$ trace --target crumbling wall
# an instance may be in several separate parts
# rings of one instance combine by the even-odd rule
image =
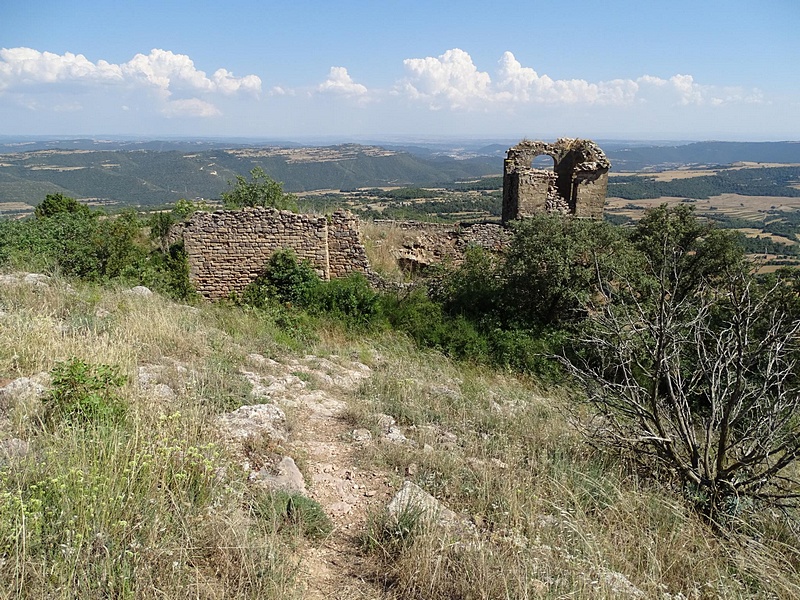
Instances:
[[[478,246],[494,252],[500,252],[507,248],[510,243],[512,235],[511,231],[498,223],[448,224],[440,224],[412,221],[403,221],[379,220],[375,224],[398,228],[409,234],[401,246],[395,250],[395,257],[403,269],[414,270],[435,264],[448,263],[456,265],[463,261],[465,252],[469,246]]]
[[[338,277],[354,272],[369,273],[365,250],[359,238],[356,219],[343,211],[336,211],[329,221],[325,216],[307,215],[258,207],[234,211],[196,212],[181,230],[190,269],[190,277],[200,294],[209,299],[222,299],[242,292],[263,270],[269,258],[275,251],[286,248],[294,250],[300,260],[308,260],[322,278]]]
[[[526,140],[508,150],[504,166],[502,219],[506,222],[546,212],[570,214],[580,217],[601,218],[607,192],[608,174],[610,163],[601,149],[592,140],[561,138],[553,143]],[[534,158],[543,155],[551,156],[555,162],[553,170],[536,169],[531,166]]]
[[[357,272],[367,275],[371,274],[364,246],[360,238],[358,217],[344,211],[335,211],[330,219],[327,238],[328,252],[329,278],[336,278],[345,277],[352,273]]]

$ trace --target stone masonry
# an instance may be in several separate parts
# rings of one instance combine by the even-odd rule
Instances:
[[[551,144],[539,141],[524,140],[508,150],[504,166],[502,219],[503,223],[545,212],[553,212],[573,215],[577,217],[602,218],[606,195],[610,163],[601,149],[592,141],[583,139],[561,138]],[[536,169],[531,166],[533,159],[541,155],[552,156],[554,163],[553,171]]]
[[[222,299],[242,292],[260,274],[274,251],[287,248],[294,250],[300,260],[307,260],[324,280],[342,277],[354,272],[363,273],[376,287],[385,284],[370,268],[360,235],[358,219],[346,211],[336,211],[329,217],[258,207],[234,211],[196,212],[188,222],[175,227],[170,235],[172,244],[182,237],[190,266],[190,278],[201,295],[211,300]],[[591,140],[560,138],[554,144],[525,140],[508,150],[504,166],[502,225],[491,223],[445,225],[413,222],[391,223],[406,232],[406,240],[395,256],[402,267],[412,270],[441,262],[459,264],[469,246],[479,246],[494,252],[501,252],[509,245],[513,232],[505,226],[508,222],[544,212],[569,214],[579,217],[602,218],[610,164],[601,149]],[[541,154],[554,158],[553,171],[532,168],[532,160]]]
[[[471,246],[478,246],[493,252],[501,252],[509,246],[512,235],[510,230],[497,223],[478,223],[440,224],[410,221],[377,220],[374,224],[398,228],[406,234],[401,246],[395,250],[395,255],[401,267],[412,271],[435,264],[448,263],[456,265],[462,262],[467,248]]]
[[[357,271],[370,276],[366,253],[359,237],[357,219],[345,211],[337,211],[329,218],[258,207],[234,211],[196,212],[177,234],[182,236],[190,267],[190,277],[200,294],[209,299],[222,299],[240,293],[261,273],[269,258],[275,251],[286,248],[294,250],[300,260],[308,260],[322,278],[341,277]]]

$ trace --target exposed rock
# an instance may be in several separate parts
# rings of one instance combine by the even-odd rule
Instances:
[[[632,583],[626,576],[621,573],[602,568],[599,575],[604,584],[609,587],[612,593],[619,598],[645,598],[646,594]]]
[[[474,533],[475,529],[473,524],[468,518],[460,516],[448,508],[413,482],[406,480],[401,488],[388,504],[386,508],[389,518],[399,522],[410,515],[426,526],[438,526],[454,532],[465,534]]]
[[[376,424],[381,430],[384,434],[388,434],[396,422],[392,416],[385,414],[381,413],[377,413],[375,416]]]
[[[11,460],[24,458],[30,452],[30,445],[28,442],[18,438],[10,438],[0,442],[0,464],[4,460]]]
[[[144,286],[135,286],[125,292],[126,295],[144,297],[148,297],[153,295],[153,292],[148,288]]]
[[[405,436],[400,428],[396,426],[391,426],[385,436],[387,440],[396,443],[411,443],[411,441]]]
[[[221,424],[233,439],[243,440],[251,436],[265,436],[278,441],[286,441],[287,437],[285,426],[285,414],[279,407],[273,404],[260,404],[256,405],[245,405],[229,413],[222,415],[219,420]]]
[[[45,288],[49,287],[49,283],[52,279],[48,276],[43,274],[29,273],[22,276],[22,281],[27,284],[32,285],[36,287],[41,287]]]
[[[306,488],[305,481],[301,472],[292,458],[288,456],[284,456],[275,469],[278,473],[272,474],[265,469],[252,475],[253,480],[264,484],[273,489],[282,490],[290,492],[306,493]]]
[[[354,442],[359,442],[363,443],[368,442],[372,440],[372,434],[368,429],[360,428],[361,429],[356,429],[350,434]]]
[[[160,383],[153,386],[152,391],[153,395],[158,398],[165,400],[170,400],[174,399],[176,395],[174,390],[167,384]]]
[[[49,374],[43,372],[31,377],[21,377],[13,380],[0,389],[0,409],[7,409],[15,404],[39,398],[43,396],[50,382]]]
[[[44,274],[32,273],[22,273],[4,274],[0,275],[0,285],[22,285],[22,284],[41,289],[47,289],[52,278]],[[72,291],[70,287],[68,291]]]
[[[253,364],[260,367],[269,366],[273,367],[281,364],[276,361],[266,357],[260,354],[252,353],[247,356],[248,360]]]

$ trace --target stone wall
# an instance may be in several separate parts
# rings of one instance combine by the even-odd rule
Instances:
[[[463,261],[464,255],[469,246],[478,246],[494,252],[500,252],[507,248],[510,243],[512,234],[507,228],[497,223],[439,224],[411,221],[385,221],[375,221],[375,224],[390,227],[395,227],[407,233],[401,246],[395,250],[395,257],[403,269],[414,270],[436,264],[445,263],[458,264]]]
[[[340,277],[356,271],[369,275],[367,257],[359,237],[357,219],[342,211],[334,212],[329,221],[325,216],[306,215],[266,208],[249,208],[236,211],[197,212],[175,235],[182,235],[190,266],[190,277],[200,294],[209,299],[222,299],[240,293],[261,273],[269,258],[275,251],[286,248],[294,250],[300,260],[308,260],[322,278]]]
[[[602,218],[607,189],[608,175],[610,163],[600,148],[592,140],[561,138],[551,144],[539,141],[524,141],[508,150],[504,166],[502,221],[506,222],[544,212],[571,214],[579,217]],[[553,157],[555,167],[551,171],[531,167],[533,159],[541,155]]]

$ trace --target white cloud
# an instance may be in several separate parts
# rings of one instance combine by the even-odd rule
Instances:
[[[0,48],[0,91],[17,86],[80,81],[89,83],[106,82],[121,82],[123,78],[120,66],[110,64],[103,60],[93,63],[80,54],[76,55],[68,52],[63,55],[39,51],[29,48],[19,47],[10,49]]]
[[[759,102],[764,99],[758,89],[747,92],[738,88],[721,88],[699,85],[691,75],[678,74],[666,79],[645,75],[636,79],[615,79],[607,81],[592,82],[582,79],[554,79],[522,65],[511,52],[505,52],[500,59],[494,80],[487,72],[479,71],[468,52],[453,48],[438,57],[415,58],[403,60],[409,76],[398,84],[394,93],[406,95],[409,99],[427,101],[431,108],[478,109],[526,104],[569,104],[627,106],[639,101],[667,102],[680,105],[717,105],[734,102]]]
[[[153,90],[160,101],[160,112],[170,115],[214,116],[221,113],[210,101],[213,96],[251,95],[257,97],[261,90],[261,79],[255,75],[236,77],[226,69],[219,69],[209,78],[204,71],[197,69],[189,56],[155,48],[148,54],[137,54],[128,62],[115,65],[101,59],[95,63],[80,54],[66,53],[62,55],[25,48],[2,48],[0,52],[0,93],[27,94],[33,92],[51,92],[63,94],[75,89],[90,89],[99,85],[119,87],[120,93]]]
[[[448,51],[436,58],[432,57],[405,59],[403,63],[411,76],[401,84],[401,89],[412,98],[429,100],[432,108],[439,108],[446,103],[452,108],[465,108],[490,99],[492,95],[491,88],[491,79],[488,73],[478,71],[469,54],[461,49],[455,48]]]
[[[339,67],[333,66],[330,70],[329,76],[323,83],[318,86],[317,91],[324,93],[332,93],[350,96],[365,96],[368,92],[367,86],[354,82],[352,78],[345,67]]]

